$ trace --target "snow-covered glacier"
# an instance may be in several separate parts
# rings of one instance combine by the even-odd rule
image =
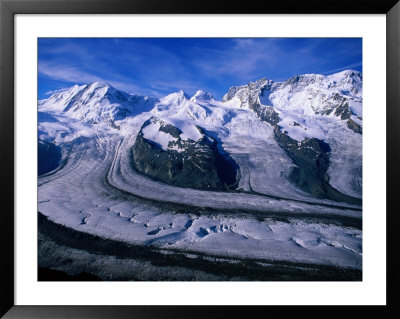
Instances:
[[[166,253],[178,251],[188,255],[196,253],[223,258],[255,259],[261,262],[288,262],[337,267],[341,269],[362,270],[362,74],[356,71],[349,70],[327,76],[312,74],[300,75],[282,82],[263,79],[230,89],[220,102],[201,89],[191,97],[180,91],[159,99],[125,93],[105,83],[96,82],[66,89],[38,102],[38,121],[39,157],[44,158],[51,156],[48,150],[57,150],[58,157],[52,158],[51,165],[44,166],[38,181],[38,211],[53,222],[75,230],[131,244],[157,248]]]

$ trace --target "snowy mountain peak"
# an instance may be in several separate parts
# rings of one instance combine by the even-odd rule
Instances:
[[[88,85],[91,88],[112,88],[112,86],[106,82],[99,81],[95,81],[97,82],[94,82]]]
[[[180,91],[172,93],[160,99],[161,104],[168,105],[179,105],[186,101],[190,98],[184,91],[180,90]]]
[[[62,92],[56,93],[51,96],[47,99],[38,101],[39,111],[46,112],[64,114],[72,118],[78,119],[84,122],[89,122],[94,124],[103,122],[107,123],[111,121],[118,120],[152,109],[158,100],[154,98],[149,98],[144,96],[132,95],[116,89],[109,84],[104,82],[95,82],[90,84],[81,86],[75,85],[67,90]]]
[[[162,149],[166,150],[171,149],[176,149],[177,145],[173,145],[169,142],[175,142],[179,139],[184,140],[188,140],[197,141],[204,136],[202,134],[197,126],[192,123],[185,121],[170,119],[161,119],[157,117],[153,116],[145,122],[142,127],[141,130],[143,137],[159,145]]]
[[[198,100],[209,100],[213,99],[213,96],[209,93],[206,92],[202,90],[198,90],[193,96],[190,100],[194,102],[196,102]]]
[[[83,88],[87,86],[87,84],[81,85],[75,84],[73,87],[64,89],[58,93],[65,92],[70,90],[74,90],[75,91]]]
[[[264,78],[266,77],[262,78],[253,82],[254,81],[250,81],[248,85],[247,83],[248,88],[253,90],[259,88],[260,88],[266,85],[273,83],[273,81],[267,79],[268,78]]]
[[[335,87],[339,89],[344,93],[349,93],[356,96],[361,97],[362,93],[362,75],[360,72],[352,70],[346,70],[328,76],[326,77],[329,87]]]
[[[266,106],[271,106],[275,108],[290,108],[294,107],[300,109],[308,114],[315,113],[323,113],[328,114],[332,113],[333,107],[347,102],[355,107],[348,112],[362,117],[361,107],[362,95],[362,73],[352,70],[346,70],[327,76],[316,74],[309,74],[297,75],[284,82],[274,82],[265,78],[255,81],[251,81],[246,85],[231,87],[221,101],[227,102],[235,98],[239,100],[240,108],[248,108],[250,104],[258,102]]]
[[[179,90],[179,91],[175,93],[176,95],[185,99],[190,99],[190,96],[186,94],[183,90]]]
[[[362,73],[358,71],[349,69],[347,70],[343,70],[345,71],[338,72],[332,75],[334,75],[340,77],[345,77],[358,78],[362,78]]]
[[[299,91],[303,90],[311,85],[320,87],[319,88],[337,90],[343,93],[350,93],[354,95],[361,96],[362,86],[362,75],[360,72],[352,70],[345,70],[343,71],[326,76],[321,74],[309,74],[297,75],[293,77],[282,83],[282,87],[290,87],[292,91],[295,90]]]
[[[266,78],[263,78],[256,81],[250,81],[248,84],[240,86],[234,86],[229,89],[228,93],[224,95],[222,101],[227,102],[231,100],[235,97],[239,98],[241,102],[240,107],[244,107],[249,97],[256,99],[258,95],[262,94],[263,91],[271,89],[275,82]]]
[[[284,85],[294,85],[292,86],[299,85],[307,85],[311,83],[320,82],[325,78],[325,76],[320,74],[313,74],[312,73],[308,74],[296,75],[290,78],[286,81],[285,80]]]
[[[96,92],[96,96],[100,96],[100,95],[105,96],[120,95],[124,95],[129,96],[131,95],[127,93],[116,89],[110,84],[106,82],[102,82],[98,81],[87,85],[87,91],[90,92]]]

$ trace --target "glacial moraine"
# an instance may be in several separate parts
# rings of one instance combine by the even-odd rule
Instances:
[[[299,281],[362,281],[362,273],[360,269],[346,268],[340,268],[334,266],[272,260],[237,258],[214,255],[209,255],[194,251],[183,251],[175,249],[160,249],[156,247],[129,244],[121,241],[104,238],[57,224],[51,221],[39,212],[38,216],[39,232],[38,251],[39,257],[39,281],[96,281],[100,280],[123,281],[200,281],[280,281],[284,280]]]

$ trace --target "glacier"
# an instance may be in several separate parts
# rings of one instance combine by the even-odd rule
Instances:
[[[263,79],[230,89],[220,102],[201,89],[191,97],[180,91],[159,99],[129,94],[118,90],[106,83],[97,82],[86,85],[75,85],[38,102],[38,139],[60,148],[62,157],[58,167],[38,177],[38,211],[52,221],[75,230],[118,241],[170,251],[205,254],[211,256],[238,258],[255,258],[266,261],[282,261],[334,266],[345,269],[362,270],[362,74],[356,71],[348,70],[327,76],[314,74],[299,75],[283,82]],[[240,175],[236,189],[228,191],[201,190],[174,186],[148,177],[132,168],[132,149],[142,125],[151,118],[156,118],[179,129],[183,140],[197,141],[201,136],[197,127],[206,131],[219,141],[222,149],[238,164]],[[298,143],[298,148],[306,139],[318,139],[329,144],[329,166],[325,174],[327,184],[338,192],[355,200],[351,202],[333,200],[328,197],[317,197],[294,183],[290,177],[297,165],[277,141],[276,129]],[[174,137],[160,130],[158,124],[144,131],[144,137],[159,144],[162,150],[172,155],[183,150],[171,147]]]

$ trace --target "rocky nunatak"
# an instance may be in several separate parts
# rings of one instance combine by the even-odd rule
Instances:
[[[143,174],[156,180],[176,186],[199,189],[212,190],[230,190],[236,188],[239,178],[239,172],[238,167],[234,160],[224,151],[216,136],[200,127],[196,127],[202,136],[199,140],[183,139],[181,130],[174,126],[161,120],[152,117],[142,125],[132,149],[132,162],[133,168]],[[168,143],[168,148],[164,150],[161,145],[152,140],[145,138],[143,131],[148,125],[159,124],[159,131],[170,135],[171,139]]]
[[[300,188],[318,198],[325,198],[337,201],[345,202],[351,204],[361,205],[361,200],[341,193],[329,185],[329,176],[327,172],[330,163],[329,154],[331,151],[329,144],[316,138],[308,138],[300,142],[289,137],[285,131],[282,134],[280,125],[275,125],[274,131],[276,140],[292,160],[295,165],[289,177],[289,179],[293,182]]]
[[[61,152],[61,148],[53,143],[45,141],[38,139],[38,176],[43,175],[50,172],[54,170],[58,167],[62,157]]]

